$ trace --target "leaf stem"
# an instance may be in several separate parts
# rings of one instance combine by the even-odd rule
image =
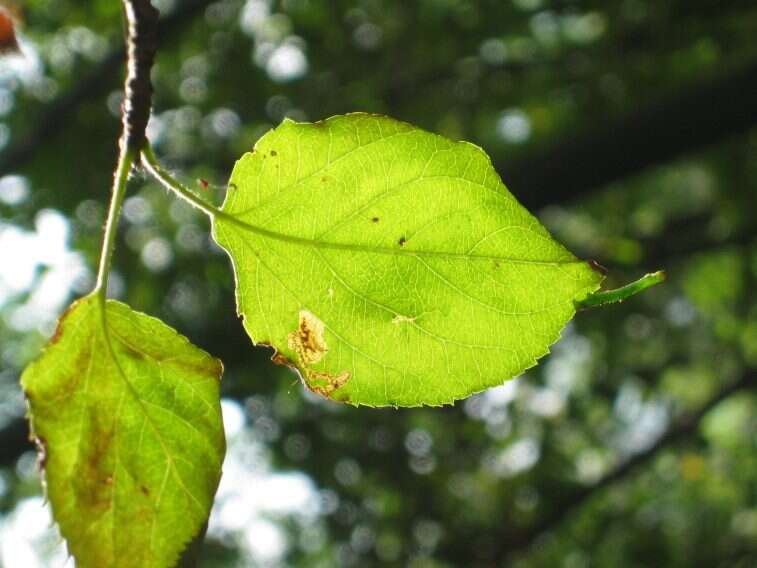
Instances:
[[[145,131],[150,115],[152,92],[150,74],[154,61],[157,44],[157,25],[159,13],[152,5],[150,0],[122,0],[126,21],[127,74],[124,87],[125,99],[122,108],[122,131],[119,156],[114,175],[114,179],[107,219],[105,224],[96,284],[92,293],[98,296],[104,305],[107,293],[107,288],[119,218],[130,171],[139,154],[140,150],[145,143]]]
[[[93,293],[99,296],[103,302],[106,298],[108,279],[112,263],[112,259],[121,207],[125,195],[129,172],[135,160],[135,152],[123,143],[114,175],[113,186],[107,219],[105,224],[99,264],[97,278]]]
[[[148,172],[167,189],[173,192],[193,206],[202,211],[211,217],[224,216],[224,213],[211,204],[205,201],[196,195],[187,187],[162,168],[158,161],[150,144],[146,141],[141,153],[142,163]]]
[[[619,288],[612,290],[600,291],[589,295],[582,300],[575,302],[576,307],[580,309],[601,306],[612,303],[621,302],[645,289],[664,281],[666,277],[665,271],[658,271],[653,273],[649,273],[637,280]]]

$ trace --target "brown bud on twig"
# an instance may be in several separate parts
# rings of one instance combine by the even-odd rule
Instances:
[[[20,51],[15,32],[15,24],[10,12],[4,7],[0,6],[0,56],[12,53],[19,53]]]

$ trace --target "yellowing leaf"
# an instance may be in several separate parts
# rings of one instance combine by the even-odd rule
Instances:
[[[24,372],[22,382],[29,404],[33,433],[44,452],[47,492],[53,512],[78,567],[165,567],[174,565],[187,542],[198,533],[207,519],[219,479],[225,447],[219,400],[220,362],[197,348],[165,324],[112,300],[104,304],[92,295],[73,304],[60,321],[57,332],[43,355]]]
[[[247,331],[256,343],[272,345],[277,351],[274,360],[297,367],[307,387],[327,397],[356,404],[409,406],[447,403],[498,384],[530,367],[545,353],[574,314],[574,303],[598,288],[602,277],[551,238],[543,226],[508,193],[483,150],[471,144],[452,141],[386,117],[355,113],[312,124],[287,121],[260,139],[252,153],[244,154],[234,168],[222,213],[213,217],[214,238],[232,257],[237,281],[237,305]]]

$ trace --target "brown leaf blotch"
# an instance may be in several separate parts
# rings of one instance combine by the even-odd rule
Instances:
[[[299,313],[299,321],[297,331],[289,334],[288,339],[289,347],[297,353],[300,360],[301,364],[307,366],[319,362],[328,351],[324,336],[325,327],[322,321],[309,311],[302,309]]]
[[[318,317],[306,310],[300,310],[299,315],[298,330],[288,335],[288,345],[297,355],[299,363],[298,367],[303,371],[301,376],[306,387],[315,393],[330,399],[334,391],[340,388],[351,378],[351,374],[346,370],[336,376],[324,371],[317,371],[309,367],[321,360],[328,351],[324,336],[325,325]]]
[[[70,314],[73,310],[75,303],[69,306],[61,315],[58,320],[55,331],[49,342],[50,346],[56,343],[60,340],[63,332],[64,323],[66,319]]]

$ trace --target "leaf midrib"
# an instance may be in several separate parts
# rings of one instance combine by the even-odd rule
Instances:
[[[160,430],[153,420],[140,396],[122,368],[114,349],[107,322],[107,302],[98,302],[97,308],[100,312],[99,322],[100,326],[99,330],[103,335],[111,359],[126,387],[131,397],[139,406],[146,421],[154,432],[166,459],[166,470],[171,472],[184,493],[202,510],[202,505],[196,496],[188,489],[175,464],[175,458],[169,450]],[[114,554],[116,549],[115,542],[115,518],[114,497],[111,495],[111,512],[113,516],[112,533],[112,542]],[[114,422],[114,441],[118,426],[117,416]],[[158,511],[154,508],[152,521],[154,525]],[[150,549],[149,554],[154,559],[155,551]],[[116,448],[116,462],[118,462],[118,448]],[[115,471],[114,467],[113,480],[115,486]],[[149,355],[140,351],[143,355]]]
[[[504,262],[521,265],[546,266],[560,266],[580,264],[586,262],[580,259],[552,261],[533,260],[491,255],[471,255],[464,253],[445,252],[441,251],[414,250],[357,244],[323,241],[277,232],[248,223],[226,212],[219,210],[214,215],[213,222],[226,221],[252,233],[270,239],[296,245],[319,249],[338,250],[395,256],[439,258],[453,260]]]

